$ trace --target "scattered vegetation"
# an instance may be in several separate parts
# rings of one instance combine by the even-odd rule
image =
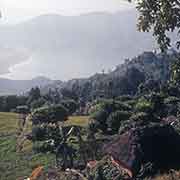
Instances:
[[[23,148],[21,152],[17,152],[16,148],[17,146],[18,137],[17,132],[18,134],[18,129],[19,115],[14,113],[2,113],[1,111],[0,116],[0,179],[3,180],[7,180],[5,179],[11,180],[24,178],[29,176],[34,169],[40,165],[44,166],[45,171],[55,166],[55,157],[53,154],[49,153],[45,154],[41,153],[34,153],[32,149],[32,143],[28,140],[24,143]],[[70,120],[66,121],[67,125],[71,125],[71,123],[74,125],[86,126],[88,121],[88,117],[75,117],[69,117]],[[29,122],[28,124],[27,131],[30,132],[31,130],[31,123]]]
[[[26,178],[35,167],[38,171],[44,165],[44,173],[48,176],[52,175],[58,178],[73,179],[76,175],[77,179],[99,180],[122,179],[167,179],[167,180],[180,178],[180,103],[180,64],[179,53],[174,51],[166,51],[170,44],[170,39],[167,35],[167,31],[179,30],[180,14],[179,1],[158,0],[154,1],[149,0],[145,1],[138,0],[137,5],[140,14],[138,25],[139,29],[143,31],[148,31],[153,30],[153,34],[156,38],[162,52],[158,54],[156,53],[146,52],[130,61],[128,60],[123,64],[117,67],[114,71],[107,74],[103,73],[94,75],[88,79],[79,79],[70,81],[61,88],[53,90],[49,89],[49,93],[43,94],[40,88],[36,87],[31,89],[27,96],[4,96],[0,97],[0,111],[8,112],[10,113],[0,113],[0,179],[9,179]],[[50,169],[55,169],[55,171],[50,173]],[[28,111],[23,111],[25,106]],[[9,112],[15,112],[20,114],[19,115]],[[177,42],[178,47],[180,43]]]

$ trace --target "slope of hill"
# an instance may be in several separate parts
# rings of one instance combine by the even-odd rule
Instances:
[[[43,88],[45,86],[52,84],[54,81],[44,77],[38,77],[31,80],[12,80],[8,79],[0,78],[0,95],[5,95],[18,94],[22,94],[28,91],[33,87],[39,86],[37,87]]]
[[[95,95],[107,94],[110,88],[112,89],[111,93],[115,95],[128,94],[134,94],[136,91],[139,84],[144,82],[148,79],[152,79],[158,81],[165,81],[169,78],[170,74],[170,66],[172,61],[174,60],[177,53],[171,49],[166,55],[160,54],[156,54],[152,52],[146,52],[134,58],[130,59],[126,59],[124,63],[119,65],[112,71],[108,73],[97,73],[92,76],[88,78],[80,78],[69,80],[70,81],[53,80],[43,77],[38,77],[31,80],[13,80],[0,78],[0,88],[1,86],[0,93],[1,95],[14,94],[19,94],[24,93],[31,89],[31,88],[36,86],[40,87],[43,94],[48,93],[49,89],[54,90],[59,90],[66,89],[73,92],[77,93],[78,96],[85,96],[89,99],[91,97]]]
[[[157,82],[166,82],[170,77],[170,67],[172,63],[175,59],[177,54],[174,50],[170,50],[167,54],[161,54],[163,53],[158,54],[151,52],[146,52],[130,60],[126,59],[124,63],[116,67],[114,71],[107,73],[95,74],[89,78],[79,79],[75,79],[65,82],[61,83],[61,86],[58,86],[55,82],[51,87],[47,86],[44,88],[47,89],[51,88],[54,89],[66,90],[79,97],[85,101],[90,100],[94,97],[104,96],[107,97],[117,96],[127,94],[134,95],[137,91],[140,84],[145,82],[148,80],[153,80]]]

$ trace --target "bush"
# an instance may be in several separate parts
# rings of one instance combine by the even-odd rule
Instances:
[[[138,121],[148,121],[149,119],[149,115],[147,113],[143,112],[139,112],[135,114],[133,114],[130,118],[130,120],[137,122]]]
[[[135,111],[138,112],[152,113],[153,109],[153,104],[149,101],[144,98],[141,98],[141,100],[140,98],[135,106]]]
[[[115,99],[118,101],[124,102],[129,101],[133,99],[133,97],[128,95],[121,95],[123,96],[119,96]]]
[[[91,117],[93,119],[93,123],[96,128],[102,130],[103,132],[107,132],[107,125],[106,121],[109,115],[109,114],[106,110],[102,109],[100,109],[100,110],[94,113]]]
[[[114,123],[116,124],[118,121],[119,116],[123,119],[121,120],[128,119],[129,116],[130,118],[129,112],[130,112],[132,108],[127,104],[119,101],[111,100],[106,100],[99,104],[97,110],[97,111],[92,114],[91,117],[91,119],[95,120],[93,122],[95,126],[99,129],[103,131],[103,133],[107,133],[108,131],[108,122],[109,124],[109,128],[114,127]],[[115,111],[120,111],[118,115],[118,113],[111,116],[110,116],[111,114],[117,112]],[[118,120],[112,120],[112,124],[111,122],[111,118],[114,119],[118,118],[116,119]],[[118,129],[114,130],[117,131],[118,131]],[[109,121],[108,119],[109,116]],[[121,111],[121,115],[120,113]],[[119,128],[118,126],[117,128]]]
[[[123,121],[128,120],[131,115],[131,112],[125,111],[118,111],[111,113],[108,118],[107,120],[108,128],[111,132],[112,133],[114,134],[117,133],[120,126],[122,120]]]
[[[49,125],[45,125],[41,126],[37,125],[35,126],[33,126],[32,131],[32,140],[35,141],[42,141],[51,139],[58,138],[60,139],[61,138],[60,133],[59,127]],[[56,137],[57,136],[59,137]]]
[[[28,106],[24,105],[25,106],[17,106],[15,110],[16,113],[28,114],[30,110],[29,110]]]
[[[150,125],[150,123],[145,121],[141,120],[136,121],[131,118],[130,119],[130,120],[125,121],[121,121],[121,122],[118,133],[121,134],[123,134],[134,128],[135,128],[147,125],[147,123],[149,123]]]
[[[180,99],[174,96],[169,96],[169,97],[164,99],[164,103],[167,104],[176,104],[180,102]]]
[[[101,103],[96,103],[98,104],[92,104],[88,112],[89,114],[93,114],[101,109]]]
[[[114,100],[110,99],[112,100],[106,100],[101,103],[101,108],[106,110],[108,112],[110,112],[108,113],[114,112],[118,110],[126,111],[130,111],[132,108],[131,106],[124,102]]]
[[[47,131],[45,127],[37,126],[36,126],[32,128],[32,141],[41,141],[45,139],[47,134]]]
[[[165,112],[166,116],[168,116],[172,115],[177,116],[177,115],[179,111],[180,103],[180,99],[176,97],[172,96],[169,97],[164,100],[165,108]]]
[[[66,120],[67,120],[68,115],[68,111],[67,110],[64,106],[60,105],[53,105],[55,106],[50,106],[38,108],[39,109],[34,110],[34,112],[33,112],[31,117],[33,124],[52,123],[55,123],[62,122]]]
[[[77,109],[78,108],[78,104],[73,100],[64,100],[60,102],[62,103],[61,104],[68,110],[69,115],[72,115]]]
[[[46,102],[47,101],[43,98],[40,98],[31,102],[30,106],[32,110],[35,109],[42,107]]]
[[[115,110],[127,111],[131,111],[132,109],[132,107],[128,104],[125,102],[116,101],[115,104]]]
[[[148,97],[150,97],[150,101],[153,106],[152,105],[153,109],[153,114],[155,117],[159,117],[160,119],[164,117],[165,117],[165,105],[164,103],[165,95],[161,93],[153,93]]]
[[[102,160],[96,163],[95,167],[91,168],[88,175],[89,175],[89,177],[88,179],[99,180],[103,180],[118,179],[116,180],[125,179],[129,179],[128,176],[123,169],[119,168],[112,163],[111,159],[107,156],[105,156]]]

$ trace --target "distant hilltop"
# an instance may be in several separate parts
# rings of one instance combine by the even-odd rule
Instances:
[[[16,94],[19,95],[25,93],[31,89],[32,87],[36,87],[37,86],[41,88],[45,86],[49,85],[53,83],[53,79],[52,81],[51,79],[41,76],[34,78],[31,80],[14,80],[2,78],[0,78],[0,95],[12,95]]]
[[[0,95],[18,94],[22,94],[27,92],[33,87],[37,86],[41,89],[42,93],[46,93],[50,90],[57,90],[66,89],[72,91],[77,91],[77,93],[80,88],[82,92],[78,92],[81,94],[86,94],[87,97],[90,96],[97,91],[101,92],[107,89],[107,84],[110,84],[114,90],[114,91],[118,91],[118,95],[123,94],[129,93],[127,89],[135,88],[136,89],[138,85],[147,79],[152,79],[158,81],[165,81],[169,79],[170,73],[170,68],[172,61],[176,58],[177,53],[174,49],[167,51],[167,54],[158,53],[152,52],[145,52],[138,56],[134,58],[125,60],[124,63],[116,66],[115,70],[108,72],[97,73],[92,76],[88,78],[78,78],[67,81],[56,80],[52,80],[46,77],[40,76],[36,77],[31,80],[13,80],[2,78],[0,78]],[[76,87],[77,89],[72,89]]]

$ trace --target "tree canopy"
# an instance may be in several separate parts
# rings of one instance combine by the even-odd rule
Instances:
[[[151,29],[153,32],[153,36],[155,36],[160,47],[162,51],[163,51],[172,45],[171,43],[171,39],[168,32],[172,32],[176,31],[178,36],[180,32],[180,1],[178,0],[136,0],[137,5],[136,7],[139,12],[138,24],[138,28],[140,31],[149,32]],[[179,47],[180,45],[180,39],[175,43],[177,43],[177,47]],[[134,0],[129,0],[127,1],[131,2]]]

